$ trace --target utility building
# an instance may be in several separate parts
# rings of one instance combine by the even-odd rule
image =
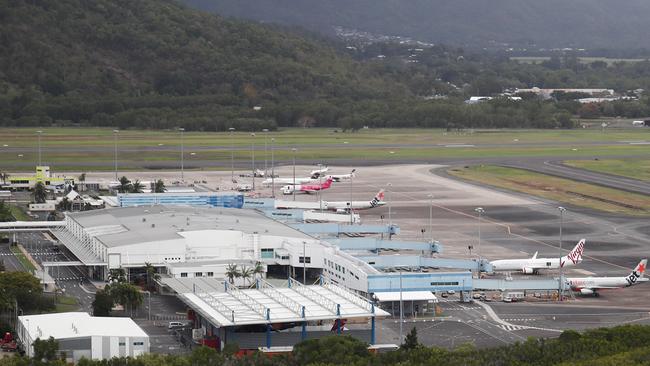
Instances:
[[[109,359],[116,357],[135,357],[149,352],[150,343],[148,335],[130,318],[103,317],[93,317],[83,312],[62,313],[22,316],[18,317],[16,332],[28,356],[34,356],[33,342],[38,339],[46,340],[52,337],[59,343],[59,353],[69,362],[77,362],[83,357],[96,360]]]

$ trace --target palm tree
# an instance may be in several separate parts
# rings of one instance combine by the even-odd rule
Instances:
[[[130,193],[142,193],[143,191],[144,185],[138,180],[136,180],[132,185]]]
[[[130,180],[124,176],[119,179],[118,193],[127,193],[131,191],[132,190],[131,187],[132,186]]]
[[[145,262],[146,277],[146,281],[147,289],[151,290],[152,286],[152,280],[154,281],[160,279],[160,275],[157,273],[155,268],[151,263]]]
[[[254,277],[258,275],[260,276],[261,279],[263,272],[264,274],[264,267],[262,263],[258,261],[257,261],[252,271],[253,271],[253,273]]]
[[[245,286],[247,281],[249,279],[250,279],[253,274],[253,270],[252,269],[245,266],[242,266],[240,273],[240,277],[243,279],[244,283]]]
[[[34,187],[34,199],[36,203],[45,203],[47,196],[47,190],[43,182],[38,181]]]
[[[237,278],[241,276],[236,264],[229,264],[226,268],[226,273],[225,273],[228,278],[230,283],[234,285],[234,278]]]
[[[166,189],[164,182],[160,179],[159,179],[155,182],[154,187],[154,193],[163,193],[167,190]]]

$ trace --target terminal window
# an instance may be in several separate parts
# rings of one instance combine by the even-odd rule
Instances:
[[[182,277],[188,277],[188,274],[185,272],[183,272],[179,275]]]
[[[311,263],[311,257],[306,257],[306,261],[305,258],[305,257],[300,256],[299,259],[299,263]]]
[[[431,282],[431,286],[458,286],[459,284],[459,282]]]

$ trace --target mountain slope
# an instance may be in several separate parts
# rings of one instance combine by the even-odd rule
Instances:
[[[192,6],[230,16],[297,25],[330,33],[335,25],[382,34],[408,36],[427,41],[477,47],[487,47],[504,44],[527,47],[632,48],[650,47],[650,39],[646,36],[650,31],[650,23],[646,20],[650,12],[650,2],[643,0],[629,0],[622,2],[606,0],[417,0],[223,0],[182,0]]]
[[[382,97],[388,94],[404,95],[406,89],[380,75],[369,75],[360,64],[337,52],[328,44],[269,26],[228,19],[187,8],[171,0],[92,0],[22,1],[0,1],[0,119],[3,124],[35,125],[57,120],[62,123],[125,124],[138,119],[150,119],[150,127],[170,127],[191,124],[190,116],[220,120],[218,128],[224,129],[224,122],[235,117],[253,117],[252,107],[262,102],[277,103],[284,101],[296,102],[321,98],[347,98],[351,100]],[[126,112],[134,110],[143,110],[135,116]],[[172,112],[160,112],[164,107]]]

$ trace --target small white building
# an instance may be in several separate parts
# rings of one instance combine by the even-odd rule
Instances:
[[[18,317],[16,332],[28,356],[34,356],[33,343],[36,339],[46,340],[52,337],[59,342],[59,353],[64,356],[67,362],[77,362],[83,357],[96,360],[109,359],[116,357],[135,357],[149,352],[150,344],[148,335],[130,318],[105,317],[93,317],[84,312],[61,313],[23,316]]]

